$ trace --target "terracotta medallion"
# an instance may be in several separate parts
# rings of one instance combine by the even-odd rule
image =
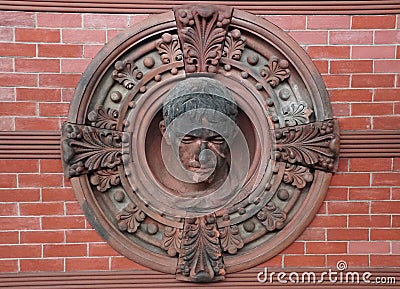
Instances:
[[[155,16],[119,34],[98,53],[84,73],[73,97],[68,121],[62,127],[62,146],[64,170],[90,223],[107,242],[120,253],[138,263],[156,270],[176,275],[177,279],[195,282],[210,282],[223,279],[226,274],[256,266],[279,253],[299,236],[313,218],[324,199],[332,174],[337,167],[339,139],[337,122],[333,118],[327,92],[321,77],[311,60],[299,45],[282,30],[264,19],[226,6],[190,5],[178,7],[170,12]]]

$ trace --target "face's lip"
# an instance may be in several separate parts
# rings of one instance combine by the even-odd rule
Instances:
[[[214,167],[199,167],[201,168],[193,167],[189,167],[189,170],[195,173],[205,174],[210,173],[214,170]]]

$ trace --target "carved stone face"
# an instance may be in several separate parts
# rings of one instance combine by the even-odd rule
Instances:
[[[164,107],[164,119],[160,124],[160,129],[168,145],[170,145],[186,177],[178,177],[176,178],[187,183],[198,184],[198,187],[191,187],[191,189],[205,190],[226,179],[229,171],[229,147],[226,139],[234,136],[235,126],[235,122],[231,119],[236,117],[237,111],[237,107],[228,93],[227,89],[220,83],[210,79],[199,78],[195,79],[186,80],[187,84],[182,84],[176,89],[171,90],[172,97]],[[177,170],[170,170],[170,174],[175,172]],[[177,96],[173,94],[178,92],[181,94]],[[216,85],[221,86],[216,88]]]

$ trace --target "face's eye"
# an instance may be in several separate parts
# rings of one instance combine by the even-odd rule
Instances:
[[[189,144],[195,142],[196,139],[198,139],[194,136],[190,135],[186,135],[182,137],[181,142],[185,144]]]
[[[224,143],[225,141],[225,139],[223,137],[218,135],[218,136],[211,137],[209,140],[209,142],[214,143],[212,144],[220,145]]]

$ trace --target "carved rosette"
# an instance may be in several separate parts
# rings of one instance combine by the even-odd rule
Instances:
[[[332,173],[338,168],[339,130],[337,121],[333,119],[327,92],[317,70],[302,49],[283,31],[266,21],[231,7],[195,4],[178,7],[172,12],[156,17],[140,28],[133,28],[117,37],[96,57],[83,76],[74,96],[68,122],[63,125],[61,144],[64,173],[69,178],[80,202],[94,228],[120,253],[145,266],[175,275],[177,279],[192,282],[211,282],[224,279],[225,274],[249,268],[274,256],[291,243],[309,223],[323,201]],[[251,165],[246,177],[235,198],[223,204],[222,209],[189,217],[193,210],[182,211],[168,201],[170,194],[156,177],[161,137],[158,127],[163,102],[168,91],[180,80],[201,75],[219,80],[230,90],[240,109],[238,124],[250,148]],[[240,161],[242,156],[234,155],[232,161]]]

